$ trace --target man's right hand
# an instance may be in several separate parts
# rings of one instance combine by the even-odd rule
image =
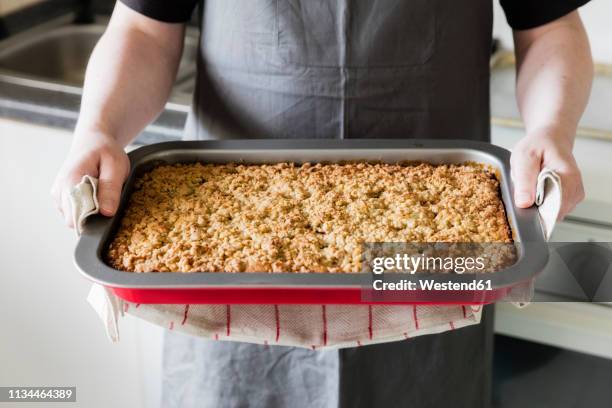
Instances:
[[[122,186],[129,172],[130,164],[127,155],[120,144],[110,136],[98,133],[87,135],[78,135],[66,159],[55,180],[51,190],[51,194],[68,227],[74,227],[72,220],[71,207],[69,199],[70,191],[75,185],[79,183],[85,174],[99,179],[98,190],[98,198],[101,213],[106,216],[114,215],[118,206]]]
[[[123,149],[150,123],[155,119],[164,108],[175,80],[183,48],[185,27],[183,23],[168,23],[152,19],[143,15],[120,2],[116,2],[115,8],[106,30],[94,49],[87,66],[79,115],[72,148],[55,181],[51,192],[68,226],[73,227],[69,198],[71,188],[80,182],[84,174],[99,178],[98,197],[102,215],[111,216],[116,212],[123,183],[129,171],[129,161]]]

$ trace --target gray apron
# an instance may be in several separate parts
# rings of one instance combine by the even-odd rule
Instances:
[[[491,46],[492,0],[305,0],[205,0],[202,5],[202,30],[196,91],[186,130],[187,139],[240,138],[456,138],[489,141],[489,55]],[[442,334],[420,337],[406,341],[341,350],[323,352],[281,347],[210,341],[174,333],[167,333],[164,348],[163,407],[404,407],[488,407],[492,348],[492,310],[486,307],[482,324]]]

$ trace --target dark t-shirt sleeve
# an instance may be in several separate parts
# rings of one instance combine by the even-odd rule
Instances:
[[[141,14],[156,20],[171,23],[175,23],[188,22],[198,1],[199,0],[119,0],[124,4],[135,11]]]
[[[500,4],[504,10],[508,23],[513,29],[520,30],[534,28],[548,23],[568,14],[588,2],[590,0],[500,0]]]

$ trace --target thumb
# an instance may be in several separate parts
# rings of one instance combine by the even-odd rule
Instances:
[[[106,216],[113,216],[117,210],[122,187],[126,172],[120,161],[117,159],[108,157],[100,161],[100,173],[98,185],[98,197],[101,213]]]
[[[513,152],[511,162],[513,178],[515,189],[514,197],[515,203],[519,208],[526,208],[532,206],[535,200],[535,194],[537,179],[539,173],[541,169],[541,155],[533,151],[519,151]]]

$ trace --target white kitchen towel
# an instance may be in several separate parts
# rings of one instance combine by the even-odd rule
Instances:
[[[535,204],[538,206],[538,210],[540,215],[541,225],[547,241],[550,239],[552,233],[560,212],[562,201],[562,186],[560,176],[555,172],[548,168],[544,168],[539,174],[537,180]]]
[[[213,340],[235,341],[267,345],[281,345],[308,348],[315,350],[335,349],[402,340],[428,334],[438,333],[480,323],[482,306],[396,305],[181,305],[142,305],[124,302],[124,312],[169,329]]]
[[[109,339],[114,342],[119,340],[118,318],[126,313],[166,328],[210,339],[293,346],[315,349],[332,349],[395,341],[423,335],[442,332],[480,323],[482,306],[442,305],[166,305],[133,304],[119,298],[109,289],[94,283],[87,299],[103,321]],[[95,195],[97,179],[87,176],[70,192],[77,234],[81,232],[85,217],[98,212],[97,200],[90,195]],[[546,173],[538,184],[540,202],[560,200],[560,180],[555,173],[545,168]],[[552,224],[543,224],[548,237],[554,226],[556,215],[545,214],[541,216],[544,223],[552,219]],[[524,300],[530,291],[522,290],[518,297]],[[556,190],[547,186],[547,180],[551,180]],[[547,211],[553,211],[556,205],[548,205]]]
[[[97,195],[98,179],[85,174],[79,184],[72,188],[70,192],[70,201],[72,208],[72,215],[74,227],[77,235],[81,234],[86,218],[99,212],[99,205]]]

